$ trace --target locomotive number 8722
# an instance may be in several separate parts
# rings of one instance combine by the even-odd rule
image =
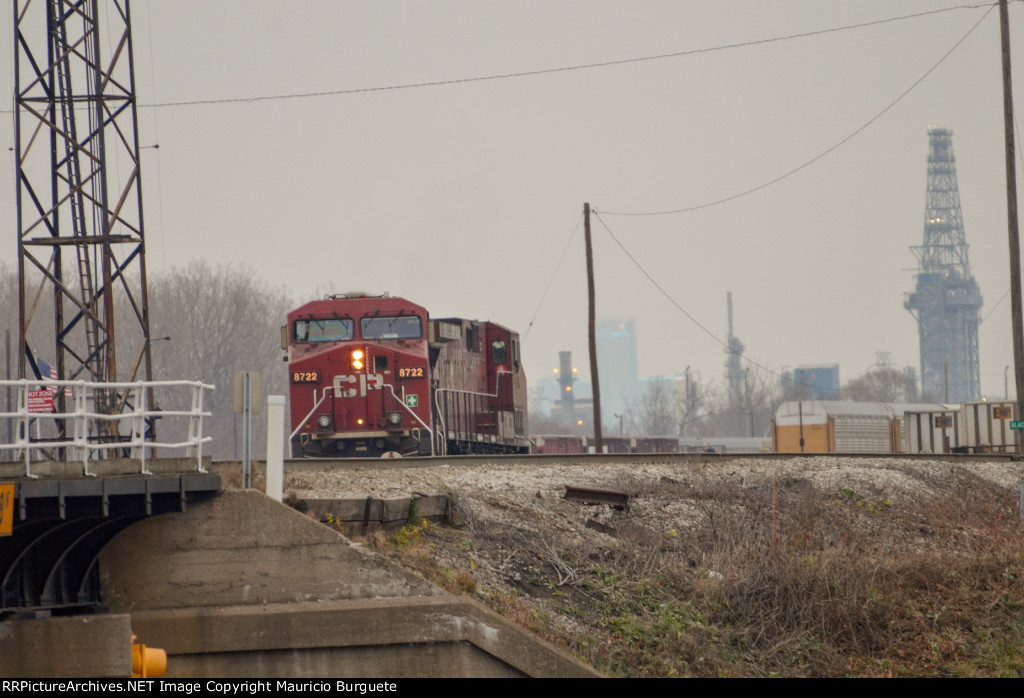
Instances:
[[[519,334],[493,323],[453,318],[431,319],[423,307],[398,297],[345,294],[307,303],[288,314],[288,325],[282,329],[282,347],[288,351],[293,457],[362,457],[464,453],[524,453],[529,450],[525,374],[522,367]]]

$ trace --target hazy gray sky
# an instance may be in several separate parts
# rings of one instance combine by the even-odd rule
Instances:
[[[584,200],[672,297],[715,335],[726,336],[726,291],[733,290],[736,330],[752,360],[774,367],[839,361],[844,381],[861,373],[885,350],[900,365],[919,365],[916,323],[902,305],[917,263],[908,247],[922,243],[928,126],[952,127],[970,258],[985,301],[980,337],[982,390],[1002,397],[1004,367],[1012,362],[1008,298],[995,307],[1008,288],[998,11],[966,5],[961,9],[812,36],[647,61],[487,81],[304,98],[142,108],[140,122],[143,159],[148,265],[155,272],[198,258],[248,266],[301,299],[317,290],[389,292],[422,303],[434,314],[490,319],[525,332],[566,244],[569,251],[523,345],[530,378],[549,375],[560,350],[571,349],[581,371],[586,371],[586,288],[580,215]],[[539,1],[266,2],[262,0],[149,2],[132,2],[139,102],[145,105],[349,90],[531,71],[711,48],[836,28],[956,6],[955,0]],[[641,375],[670,374],[690,364],[707,378],[722,378],[722,346],[689,321],[642,276],[595,219],[594,228],[599,317],[636,317]],[[777,184],[720,205],[677,215],[628,217],[609,214],[689,208],[755,188],[816,157],[862,127],[925,75],[981,19],[980,24],[948,58],[892,108],[838,149]],[[12,264],[16,256],[13,153],[0,179],[0,217],[11,231],[0,258]],[[1024,74],[1024,13],[1015,1],[1011,13],[1018,87]],[[10,65],[12,34],[8,11],[0,35]],[[1,87],[12,95],[10,66]]]

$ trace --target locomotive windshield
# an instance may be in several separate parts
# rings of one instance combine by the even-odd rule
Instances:
[[[360,331],[363,339],[417,339],[422,337],[422,326],[419,316],[412,315],[363,317],[360,321]]]
[[[347,318],[324,318],[320,319],[309,319],[297,320],[294,325],[293,337],[296,342],[327,342],[352,340],[354,332],[354,320]]]

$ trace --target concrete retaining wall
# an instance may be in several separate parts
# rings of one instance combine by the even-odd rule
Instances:
[[[450,505],[448,496],[440,493],[418,493],[411,496],[382,499],[369,497],[360,499],[299,499],[296,504],[298,508],[307,512],[319,521],[326,521],[329,516],[342,525],[345,532],[364,535],[370,531],[382,528],[386,530],[397,529],[414,517],[440,523],[448,523],[450,515]]]
[[[277,677],[330,678],[593,676],[593,672],[559,652],[552,650],[493,612],[466,598],[449,596],[275,605],[133,613],[134,630],[168,650],[169,676]]]
[[[23,620],[9,620],[0,622],[0,678],[35,678],[58,677],[102,678],[128,678],[131,674],[131,642],[130,619],[127,614],[105,614],[101,615]]]
[[[168,676],[195,677],[243,676],[247,677],[564,676],[594,676],[594,671],[467,598],[453,596],[377,554],[350,543],[343,535],[253,490],[227,492],[213,500],[192,506],[185,513],[151,517],[124,530],[104,550],[99,561],[104,599],[115,613],[128,613],[139,641],[168,651]]]
[[[189,508],[185,513],[152,517],[131,526],[107,545],[100,558],[101,582],[105,602],[116,612],[176,608],[438,595],[444,593],[416,575],[395,566],[380,555],[351,545],[343,535],[254,490],[235,490]]]

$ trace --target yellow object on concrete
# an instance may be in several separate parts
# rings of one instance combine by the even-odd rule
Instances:
[[[165,650],[157,648],[149,647],[143,644],[134,643],[131,647],[132,657],[132,678],[146,678],[150,676],[163,676],[167,669],[167,656]]]

